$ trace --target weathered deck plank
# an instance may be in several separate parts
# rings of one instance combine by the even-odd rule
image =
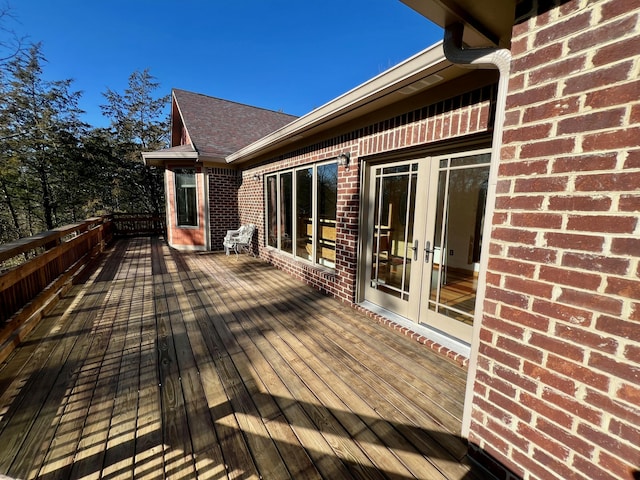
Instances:
[[[487,477],[466,462],[466,443],[459,435],[466,374],[456,365],[253,258],[173,252],[157,238],[119,240],[84,278],[0,368],[0,472],[20,478],[119,478],[286,479],[383,478],[476,479]]]

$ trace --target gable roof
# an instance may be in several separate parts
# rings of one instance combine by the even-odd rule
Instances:
[[[196,151],[203,156],[222,159],[234,152],[277,130],[297,118],[295,116],[225,100],[179,89],[173,89],[173,97],[180,119],[172,118],[173,123],[179,120],[185,128]],[[174,147],[176,142],[172,140]]]

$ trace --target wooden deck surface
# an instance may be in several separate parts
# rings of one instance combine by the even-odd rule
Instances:
[[[64,479],[68,478],[333,479],[364,478],[476,479],[487,478],[466,460],[466,443],[459,435],[466,374],[459,366],[308,287],[258,259],[217,254],[177,253],[156,238],[121,239],[81,278],[67,296],[0,368],[0,473],[16,478]]]

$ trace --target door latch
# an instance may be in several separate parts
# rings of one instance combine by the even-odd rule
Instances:
[[[413,251],[413,260],[416,261],[417,261],[418,253],[417,255],[419,242],[420,241],[416,240],[415,239],[414,244],[412,247],[410,247]]]
[[[425,247],[424,252],[425,250],[425,263],[427,263],[429,262],[430,254],[432,254],[435,252],[435,248],[431,250],[431,246],[429,241],[427,241]]]

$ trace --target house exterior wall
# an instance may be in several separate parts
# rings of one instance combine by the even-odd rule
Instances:
[[[184,165],[172,165],[168,164],[165,170],[166,215],[167,221],[167,233],[169,245],[177,249],[198,250],[202,250],[206,248],[206,244],[205,199],[206,194],[203,168],[199,166],[195,167],[196,171],[196,182],[198,213],[198,226],[190,227],[177,227],[177,220],[175,190],[175,181],[174,168],[184,168]]]
[[[211,250],[217,251],[223,249],[223,241],[226,234],[227,230],[236,230],[239,226],[239,219],[237,201],[239,178],[239,173],[235,170],[217,167],[208,168],[209,196],[209,207]]]
[[[414,105],[407,112],[333,137],[266,160],[263,165],[244,170],[238,196],[240,223],[254,223],[259,228],[255,246],[261,257],[306,283],[351,305],[356,301],[356,284],[359,223],[360,217],[361,161],[375,155],[395,152],[486,132],[491,126],[493,99],[495,92],[494,84],[444,101]],[[336,269],[331,270],[295,259],[290,255],[266,246],[265,233],[265,210],[264,175],[299,166],[329,160],[344,152],[350,152],[351,156],[349,167],[338,167],[338,193],[336,243]],[[261,180],[257,181],[252,178],[257,174]]]
[[[469,438],[476,455],[487,461],[486,453],[524,479],[636,479],[640,468],[640,247],[640,7],[629,0],[589,1],[573,0],[538,11],[524,12],[513,28],[512,65],[488,269],[486,274],[487,290],[477,359]],[[495,462],[494,470],[500,478],[512,478]]]

